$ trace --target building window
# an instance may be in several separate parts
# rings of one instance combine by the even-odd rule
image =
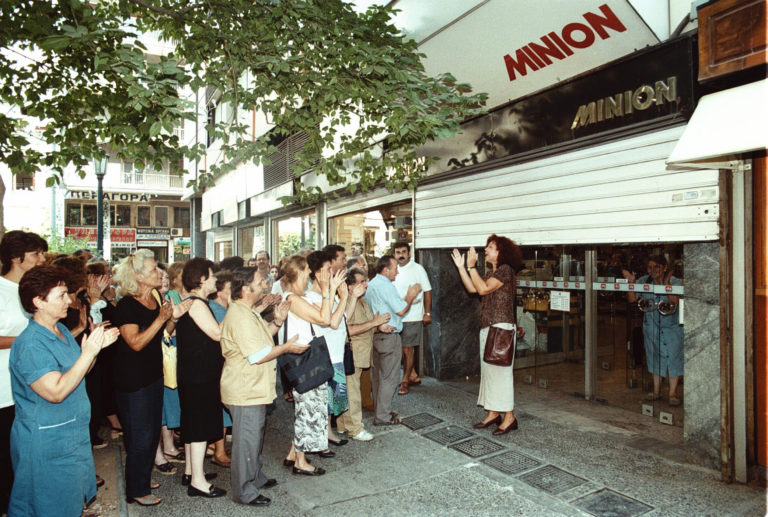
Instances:
[[[250,217],[250,202],[247,200],[238,203],[238,219],[241,220]]]
[[[68,204],[67,207],[66,226],[80,226],[82,222],[81,217],[82,210],[80,204]]]
[[[345,247],[348,256],[364,255],[369,264],[374,264],[378,257],[392,252],[391,247],[397,241],[413,242],[411,214],[411,201],[383,206],[372,210],[355,212],[328,219],[329,241]]]
[[[155,222],[154,226],[159,227],[169,227],[168,220],[168,206],[154,206],[155,210],[154,218]]]
[[[227,241],[217,242],[215,245],[215,260],[219,261],[225,258],[232,256],[233,242],[231,240]]]
[[[313,211],[301,215],[285,218],[277,221],[277,233],[278,255],[282,258],[297,253],[303,248],[310,248],[314,249],[316,246],[316,238],[317,224],[315,212]]]
[[[190,225],[190,212],[189,208],[185,207],[173,207],[174,225],[176,227],[181,227],[188,228]]]
[[[15,190],[34,190],[34,175],[28,175],[20,173],[19,174],[15,174],[14,179]]]
[[[264,166],[264,188],[267,189],[280,185],[294,178],[294,173],[293,168],[296,163],[296,154],[305,146],[309,139],[308,134],[302,131],[294,134],[284,139],[278,143],[272,143],[277,147],[276,151],[269,156],[270,164]]]
[[[149,206],[138,206],[137,209],[137,227],[148,227],[152,225],[150,220],[151,214],[151,210]]]
[[[264,229],[264,225],[260,225],[244,228],[240,228],[238,231],[238,255],[247,261],[249,259],[255,256],[255,253],[260,250],[265,250]]]
[[[82,224],[86,226],[96,226],[97,222],[97,205],[82,205]]]
[[[115,227],[126,227],[131,226],[130,221],[131,210],[129,205],[110,205],[110,215],[111,225]]]
[[[137,167],[131,162],[123,162],[123,184],[130,185],[143,185],[144,181],[144,177],[143,170]]]

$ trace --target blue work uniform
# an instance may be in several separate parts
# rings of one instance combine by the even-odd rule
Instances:
[[[96,496],[96,477],[89,433],[90,405],[83,380],[61,403],[48,402],[29,386],[49,372],[56,371],[66,373],[81,355],[81,350],[67,328],[61,323],[56,324],[64,340],[31,318],[28,326],[15,340],[11,348],[10,359],[11,380],[16,412],[11,432],[11,455],[15,476],[9,507],[9,517],[22,516],[78,516],[82,514],[83,504]]]
[[[683,328],[679,322],[679,313],[677,309],[673,314],[663,315],[656,310],[644,313],[643,322],[643,333],[647,367],[650,373],[666,377],[668,372],[670,377],[682,376],[684,372],[683,335]],[[668,296],[663,294],[647,293],[637,293],[641,297],[660,303],[669,301]],[[639,284],[653,283],[653,279],[648,274],[637,280]],[[680,280],[673,276],[668,283],[673,286],[683,285]]]
[[[396,314],[408,306],[407,302],[400,296],[393,282],[383,275],[378,274],[369,282],[365,298],[374,314],[379,314],[390,313],[389,325],[395,328],[394,332],[398,333],[402,331],[403,325],[403,317]]]

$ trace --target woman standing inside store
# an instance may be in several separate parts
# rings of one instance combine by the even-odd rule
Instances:
[[[187,261],[182,272],[182,284],[192,302],[189,311],[178,320],[176,327],[178,350],[178,386],[181,409],[181,419],[182,439],[185,445],[185,472],[181,482],[188,485],[187,494],[191,496],[218,497],[225,495],[226,491],[208,482],[214,475],[205,475],[204,468],[205,453],[208,441],[215,442],[223,438],[222,407],[219,385],[223,363],[220,345],[221,327],[208,304],[208,296],[216,292],[216,277],[213,272],[214,262],[198,257]]]
[[[321,303],[319,307],[310,302],[304,295],[308,283],[310,272],[306,259],[300,255],[293,255],[282,266],[284,289],[283,298],[291,303],[284,329],[279,338],[284,341],[284,336],[298,335],[297,343],[307,345],[313,340],[313,325],[329,325],[331,321],[331,300],[335,298],[336,290],[344,281],[344,269],[332,277],[327,269],[319,269],[315,276],[315,282],[319,287],[321,295]],[[327,383],[324,383],[302,394],[294,390],[295,408],[294,439],[284,465],[293,467],[293,473],[313,476],[325,474],[325,470],[311,465],[306,460],[305,453],[328,450],[327,418],[328,400]]]
[[[646,400],[653,401],[661,398],[661,379],[669,374],[669,404],[676,407],[681,404],[677,390],[680,378],[683,374],[683,328],[679,322],[679,314],[676,309],[680,296],[651,293],[641,293],[629,292],[628,301],[632,304],[640,298],[652,301],[654,310],[643,313],[643,340],[648,370],[653,376],[653,392],[645,396]],[[622,271],[623,276],[631,283],[677,286],[682,285],[680,280],[672,275],[665,257],[657,254],[648,260],[648,274],[636,279],[636,275],[626,270]],[[675,310],[670,314],[663,314],[656,308],[665,303],[673,304]]]
[[[120,330],[120,339],[116,345],[115,370],[114,378],[119,416],[123,428],[126,451],[126,495],[129,502],[136,502],[141,505],[155,505],[161,502],[160,498],[151,496],[151,474],[158,444],[161,425],[163,393],[163,376],[161,343],[164,330],[169,320],[180,318],[189,308],[191,301],[174,306],[167,300],[160,306],[152,291],[160,288],[162,283],[162,271],[158,268],[151,251],[142,249],[123,259],[117,266],[114,278],[118,284],[118,294],[122,296],[116,308],[115,324]]]
[[[511,239],[493,234],[487,240],[485,251],[485,260],[492,268],[482,277],[477,270],[478,255],[473,246],[469,248],[464,269],[465,257],[455,248],[452,253],[452,258],[459,272],[463,284],[468,292],[479,294],[482,298],[481,320],[479,337],[481,372],[480,390],[477,404],[484,407],[488,413],[483,421],[473,425],[478,429],[498,424],[497,429],[493,431],[493,435],[502,435],[518,428],[518,423],[514,414],[514,397],[513,364],[507,367],[488,364],[483,361],[483,354],[489,329],[493,326],[508,330],[514,328],[515,316],[515,296],[516,290],[515,275],[522,265],[522,256],[519,248]],[[504,413],[503,421],[500,413]]]
[[[104,326],[98,326],[88,335],[84,334],[80,347],[69,331],[59,320],[65,318],[70,301],[65,283],[68,276],[67,270],[52,266],[39,266],[28,271],[20,280],[19,293],[22,306],[32,317],[26,329],[15,339],[10,354],[10,365],[12,388],[16,406],[11,436],[11,454],[15,477],[8,511],[9,515],[81,515],[83,504],[96,496],[96,478],[89,434],[90,407],[83,380],[101,350],[117,339],[118,329],[105,330]]]

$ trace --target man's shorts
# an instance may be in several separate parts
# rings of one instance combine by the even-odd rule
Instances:
[[[423,330],[424,326],[421,321],[417,321],[413,322],[404,322],[402,331],[401,332],[402,347],[416,347],[422,345]]]

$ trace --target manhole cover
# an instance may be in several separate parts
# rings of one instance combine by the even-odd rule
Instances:
[[[425,437],[441,444],[446,445],[473,436],[473,433],[460,427],[454,426],[452,427],[446,427],[424,434]]]
[[[576,476],[551,465],[547,465],[537,469],[521,476],[520,479],[526,483],[534,487],[554,495],[558,494],[587,482],[585,479]]]
[[[475,458],[505,449],[504,446],[480,437],[476,437],[453,445],[451,447],[469,456]]]
[[[653,510],[653,507],[608,489],[604,489],[576,500],[572,504],[576,507],[592,515],[600,517],[631,517],[638,516]]]
[[[419,414],[413,415],[402,419],[402,424],[408,427],[413,430],[421,429],[435,424],[443,422],[443,420],[436,417],[430,414],[426,413],[421,413]]]
[[[539,461],[515,451],[508,451],[501,454],[482,460],[482,462],[502,472],[512,475],[516,475],[541,465]]]

